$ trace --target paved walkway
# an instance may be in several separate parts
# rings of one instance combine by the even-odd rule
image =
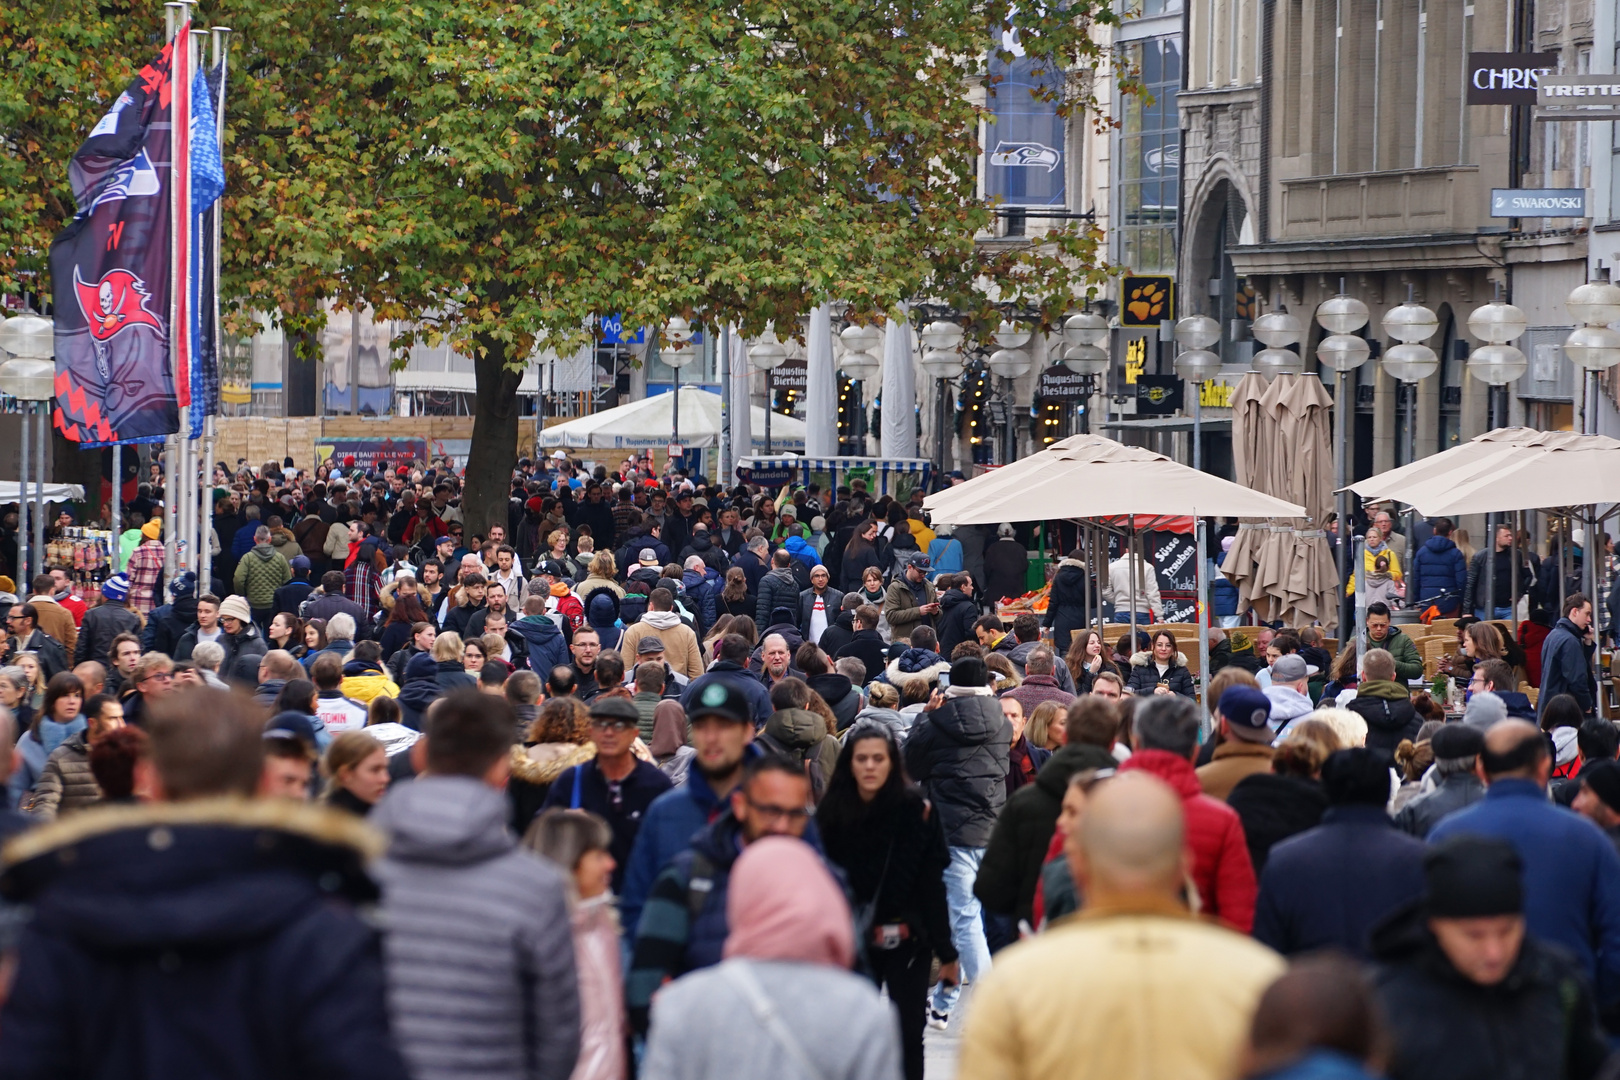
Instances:
[[[954,1080],[962,1028],[971,999],[972,990],[970,986],[962,992],[948,1028],[942,1031],[930,1027],[925,1030],[925,1080]]]

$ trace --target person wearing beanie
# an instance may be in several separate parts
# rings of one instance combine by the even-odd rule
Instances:
[[[275,590],[272,608],[272,615],[284,613],[296,616],[300,607],[312,594],[314,587],[309,579],[312,565],[311,561],[307,556],[300,554],[288,560],[290,580]]]
[[[1620,854],[1598,827],[1548,800],[1546,788],[1552,762],[1545,734],[1527,721],[1508,719],[1497,723],[1486,732],[1479,762],[1487,788],[1484,799],[1440,822],[1430,833],[1431,843],[1468,834],[1500,838],[1512,844],[1524,864],[1525,915],[1531,935],[1571,951],[1596,989],[1600,1009],[1620,1005]]]
[[[158,584],[164,569],[165,554],[162,539],[162,522],[155,518],[146,522],[141,529],[142,541],[128,557],[127,574],[130,584],[128,601],[135,612],[145,616],[159,603]]]
[[[1609,1053],[1593,995],[1577,964],[1563,950],[1547,945],[1533,927],[1535,872],[1512,843],[1485,836],[1459,835],[1429,848],[1423,861],[1423,895],[1396,913],[1374,932],[1375,990],[1391,1035],[1392,1059],[1387,1070],[1392,1080],[1479,1077],[1589,1078],[1595,1076]]]
[[[1234,685],[1221,694],[1216,711],[1217,730],[1220,739],[1209,762],[1196,769],[1197,780],[1205,794],[1223,801],[1240,781],[1253,774],[1270,772],[1273,757],[1272,734],[1269,722],[1271,701],[1262,691],[1250,686]]]
[[[1434,764],[1430,779],[1434,785],[1432,789],[1415,797],[1395,814],[1395,823],[1402,830],[1420,839],[1426,838],[1433,827],[1449,814],[1472,805],[1484,797],[1484,785],[1476,774],[1477,758],[1484,745],[1484,734],[1480,729],[1461,723],[1445,723],[1431,736],[1430,745],[1434,755]]]
[[[1396,828],[1384,809],[1389,797],[1389,755],[1376,749],[1354,748],[1331,753],[1320,772],[1330,805],[1320,825],[1273,845],[1261,876],[1253,931],[1255,939],[1289,957],[1331,948],[1363,960],[1369,956],[1371,931],[1385,918],[1422,894],[1425,844]]]
[[[1471,695],[1464,711],[1464,723],[1476,728],[1483,732],[1489,731],[1492,727],[1508,718],[1506,704],[1493,692],[1485,691]]]
[[[111,651],[113,640],[120,634],[141,634],[143,619],[128,607],[130,584],[127,575],[120,573],[110,576],[102,585],[102,604],[86,612],[80,627],[73,658],[75,664],[91,661],[102,664],[104,668],[111,668]]]
[[[1620,848],[1620,764],[1613,760],[1593,761],[1582,773],[1579,789],[1573,800],[1572,808],[1602,829],[1616,845]]]

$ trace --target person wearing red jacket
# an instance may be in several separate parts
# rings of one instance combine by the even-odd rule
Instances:
[[[1196,703],[1184,697],[1160,695],[1141,703],[1136,710],[1133,729],[1134,752],[1120,769],[1147,772],[1169,785],[1181,799],[1186,822],[1186,841],[1192,860],[1192,881],[1198,893],[1196,910],[1246,934],[1252,929],[1257,892],[1257,883],[1240,818],[1227,804],[1203,794],[1193,767],[1199,724]]]

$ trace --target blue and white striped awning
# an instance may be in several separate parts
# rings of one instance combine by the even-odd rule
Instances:
[[[737,477],[769,486],[794,481],[807,485],[812,473],[829,474],[833,488],[839,486],[852,470],[871,473],[871,491],[877,494],[887,493],[892,476],[919,475],[921,484],[926,487],[934,468],[932,460],[916,458],[885,458],[850,456],[808,457],[792,454],[767,456],[759,455],[743,457],[737,464]]]

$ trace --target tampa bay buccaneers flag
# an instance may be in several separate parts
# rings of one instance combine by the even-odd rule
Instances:
[[[57,359],[55,424],[65,437],[85,445],[158,441],[178,430],[180,405],[189,368],[177,353],[188,350],[188,289],[176,287],[176,266],[186,266],[189,240],[189,213],[175,214],[174,195],[189,195],[188,129],[191,80],[184,48],[176,52],[172,43],[145,67],[95,126],[70,163],[69,177],[78,210],[72,222],[55,238],[50,253]],[[184,43],[189,23],[175,38]]]

